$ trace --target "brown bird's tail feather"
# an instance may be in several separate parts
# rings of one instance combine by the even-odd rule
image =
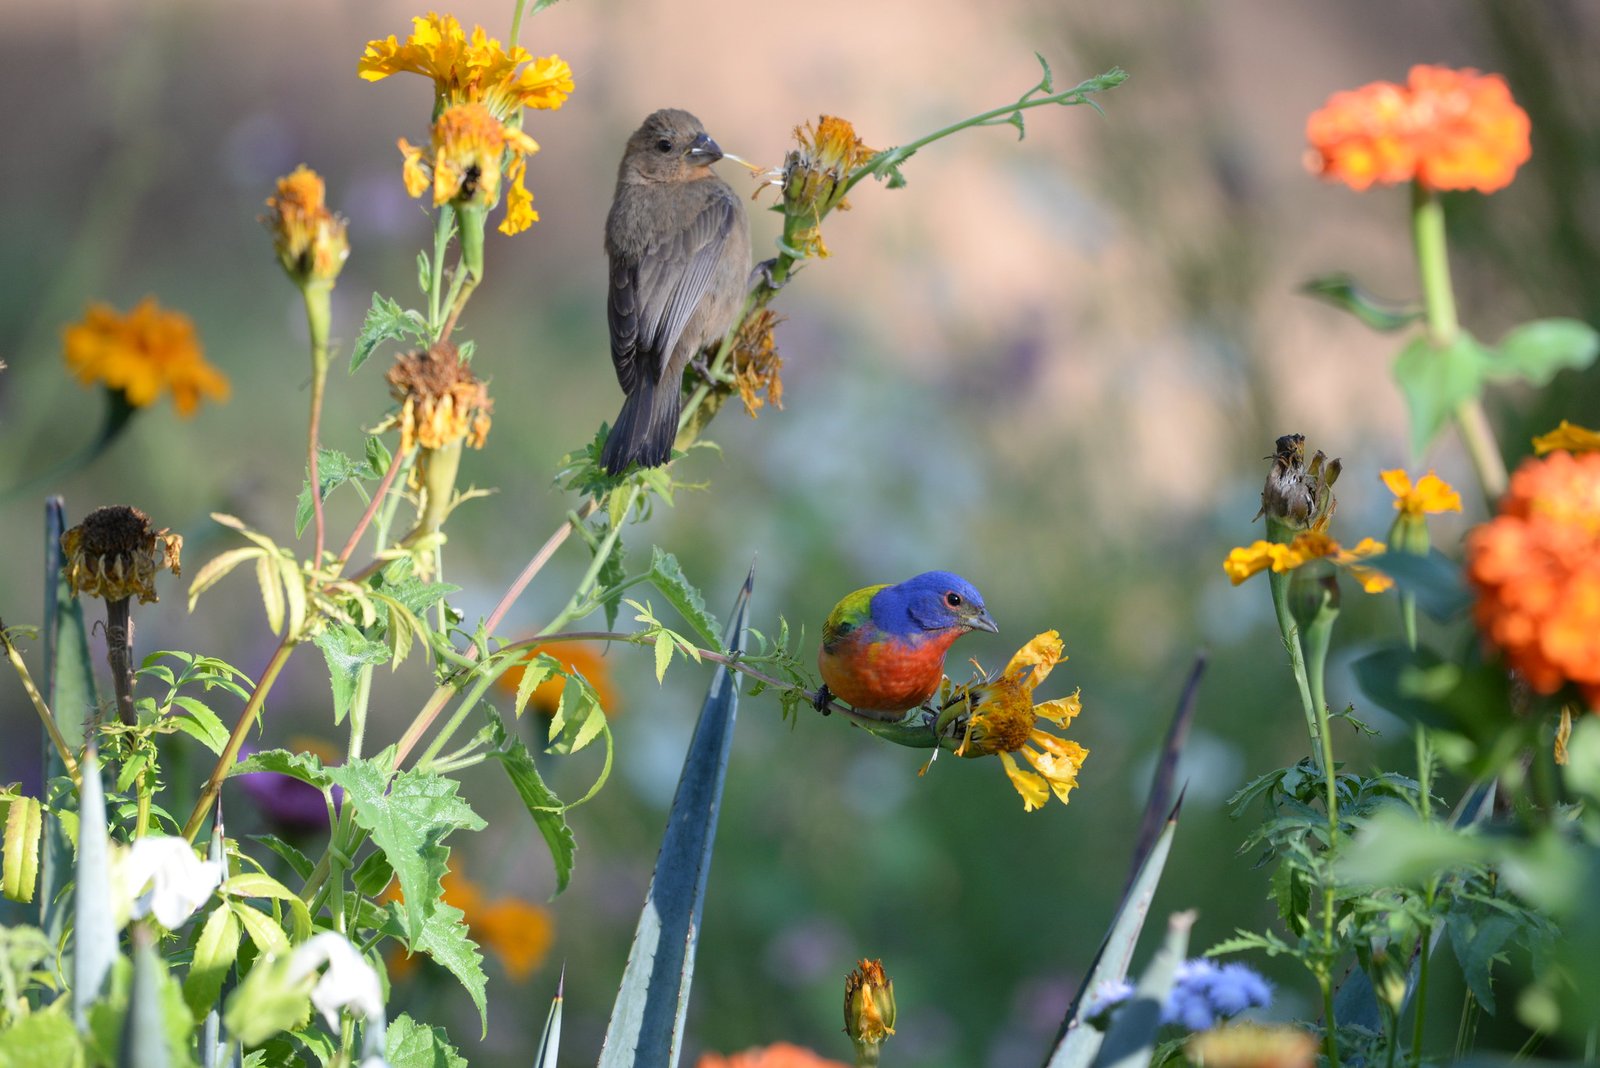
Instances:
[[[668,376],[669,380],[658,382],[641,381],[627,398],[608,436],[602,451],[602,465],[608,474],[619,474],[635,462],[646,468],[661,466],[670,459],[678,428],[681,402],[681,390],[675,376]]]

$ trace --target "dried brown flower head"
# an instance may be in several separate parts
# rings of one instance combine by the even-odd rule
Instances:
[[[62,534],[61,545],[66,558],[64,574],[74,594],[85,593],[113,603],[137,594],[142,603],[158,601],[153,579],[158,571],[169,568],[175,576],[180,574],[181,536],[154,529],[146,513],[130,506],[111,506],[94,510],[81,523]]]
[[[783,408],[781,370],[784,362],[774,342],[773,329],[783,318],[768,310],[764,309],[744,320],[730,357],[734,384],[749,415],[755,419],[757,411],[769,401],[779,410]]]
[[[1290,434],[1277,439],[1271,468],[1262,492],[1261,508],[1256,517],[1266,515],[1270,523],[1276,522],[1293,530],[1325,530],[1334,513],[1337,503],[1331,489],[1341,470],[1341,461],[1336,459],[1329,461],[1320,449],[1306,464],[1304,435]]]
[[[481,448],[491,425],[492,402],[485,383],[478,379],[453,345],[440,343],[427,350],[399,356],[386,375],[393,396],[403,406],[396,420],[401,432],[400,450],[404,452],[415,444],[427,449],[439,449],[463,440],[474,448]]]

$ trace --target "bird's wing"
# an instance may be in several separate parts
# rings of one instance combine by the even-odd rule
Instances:
[[[857,590],[848,595],[837,604],[824,623],[821,642],[825,648],[830,648],[871,618],[871,601],[878,591],[886,588],[888,584],[881,584]]]
[[[634,377],[642,371],[661,378],[689,319],[708,290],[741,206],[734,197],[716,197],[681,231],[650,247],[637,263],[612,262],[609,311],[613,357],[623,389],[630,392]]]

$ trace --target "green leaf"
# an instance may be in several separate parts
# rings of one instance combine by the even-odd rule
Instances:
[[[455,976],[471,997],[479,1012],[483,1035],[487,1033],[486,975],[482,967],[482,956],[469,934],[462,911],[437,896],[420,928],[408,928],[404,906],[399,903],[389,903],[389,922],[384,925],[385,933],[405,941],[412,950],[423,952]]]
[[[359,892],[369,897],[377,897],[393,881],[394,871],[382,849],[371,852],[352,873],[352,882]]]
[[[1422,886],[1425,881],[1441,872],[1482,862],[1491,856],[1483,838],[1477,835],[1467,835],[1441,824],[1421,822],[1410,809],[1394,806],[1376,814],[1361,827],[1336,864],[1335,871],[1342,884],[1363,886]]]
[[[391,653],[385,643],[368,638],[352,625],[330,620],[312,639],[323,654],[328,666],[334,705],[334,721],[336,725],[343,722],[351,707],[356,693],[362,668],[387,662]]]
[[[628,577],[625,568],[625,550],[620,536],[614,544],[611,552],[602,566],[597,578],[598,588],[601,603],[604,610],[607,630],[613,630],[620,610],[623,585]]]
[[[664,675],[670,664],[672,654],[676,646],[672,639],[670,632],[663,630],[657,633],[654,643],[654,662],[655,674],[659,684],[664,681]]]
[[[262,872],[245,872],[224,880],[217,890],[225,896],[238,897],[265,898],[289,903],[294,926],[293,941],[300,942],[310,937],[312,924],[308,908],[298,895],[277,880]]]
[[[314,869],[313,865],[303,852],[294,846],[271,834],[258,834],[249,837],[265,846],[285,861],[297,876],[303,880],[309,878]]]
[[[1305,874],[1296,864],[1285,861],[1279,864],[1272,876],[1271,885],[1279,916],[1289,930],[1297,937],[1305,935],[1309,929],[1310,892],[1311,888]]]
[[[375,293],[352,354],[349,373],[353,375],[383,341],[411,338],[420,342],[426,338],[427,326],[425,318],[417,311],[404,309],[394,300],[382,297]],[[421,279],[428,279],[427,259],[424,253],[419,258],[419,270]]]
[[[0,1032],[0,1068],[84,1068],[85,1052],[72,1022],[63,1012],[47,1009],[22,1016]]]
[[[1523,323],[1509,331],[1496,347],[1487,373],[1494,380],[1521,379],[1536,387],[1546,386],[1559,371],[1567,369],[1581,370],[1591,365],[1600,351],[1600,333],[1584,321],[1568,318],[1550,318]]]
[[[220,755],[229,738],[229,731],[216,713],[198,699],[184,695],[173,697],[172,703],[189,715],[169,714],[167,723],[197,739],[215,754]]]
[[[544,782],[537,769],[532,755],[519,737],[508,732],[498,710],[489,707],[490,724],[488,729],[492,747],[489,753],[501,763],[529,814],[549,847],[557,881],[557,895],[566,889],[572,872],[576,849],[574,837],[563,815],[565,807]]]
[[[1435,348],[1426,337],[1417,337],[1401,351],[1393,366],[1393,374],[1407,403],[1411,426],[1411,450],[1414,456],[1422,455],[1445,423],[1460,405],[1479,396],[1490,369],[1491,354],[1463,330],[1453,343],[1443,348]]]
[[[318,977],[314,971],[290,982],[290,955],[285,953],[270,959],[258,960],[225,1002],[224,1021],[228,1033],[246,1046],[259,1045],[282,1032],[305,1025],[310,1013],[309,994]]]
[[[318,446],[318,482],[321,500],[325,503],[333,490],[351,478],[366,474],[367,467],[341,451]],[[301,536],[314,516],[314,509],[309,478],[309,470],[307,470],[297,502],[295,521],[296,538]]]
[[[406,1014],[401,1014],[387,1028],[384,1046],[384,1061],[391,1068],[467,1068],[467,1062],[449,1042],[444,1028],[419,1023]]]
[[[191,967],[183,983],[184,998],[196,1022],[201,1021],[217,1002],[224,982],[236,959],[242,933],[238,919],[232,909],[224,905],[214,908],[196,939]]]
[[[1496,1010],[1492,981],[1492,968],[1507,943],[1518,931],[1519,925],[1516,920],[1504,915],[1477,916],[1454,910],[1448,917],[1447,928],[1452,947],[1469,988],[1487,1012],[1493,1015]]]
[[[598,1068],[664,1068],[677,1063],[719,810],[733,736],[740,685],[724,665],[717,667],[687,753],[656,864],[608,1026]],[[753,581],[753,570],[741,589],[726,638],[727,647],[741,653],[745,645],[745,625]]]
[[[654,546],[648,579],[694,630],[710,647],[720,652],[725,650],[718,635],[720,629],[717,620],[706,610],[701,592],[688,583],[675,556]],[[658,661],[658,678],[662,671]]]
[[[550,677],[561,670],[561,665],[555,658],[545,653],[540,653],[522,662],[523,673],[519,681],[514,701],[514,714],[519,718],[527,706],[534,691]]]
[[[264,956],[286,955],[291,949],[289,939],[276,920],[257,909],[238,900],[230,900],[227,905],[237,917],[246,933]]]
[[[1351,667],[1363,692],[1381,707],[1412,722],[1431,727],[1448,728],[1486,742],[1502,736],[1508,684],[1504,672],[1486,665],[1462,665],[1447,661],[1426,646],[1413,651],[1400,642],[1392,642],[1357,659]]]
[[[1397,331],[1421,319],[1425,311],[1415,303],[1397,303],[1375,297],[1360,286],[1350,273],[1339,272],[1313,278],[1302,284],[1300,292],[1350,313],[1370,328],[1384,332]]]
[[[1466,584],[1459,566],[1435,549],[1425,556],[1404,552],[1385,552],[1362,561],[1362,566],[1376,569],[1392,577],[1401,591],[1415,596],[1419,607],[1432,618],[1441,622],[1448,622],[1463,616],[1472,604],[1473,597]]]
[[[373,760],[359,760],[328,771],[331,781],[345,789],[345,805],[350,806],[355,823],[367,832],[393,865],[404,897],[404,932],[414,946],[439,895],[440,879],[446,873],[449,849],[441,842],[451,831],[461,829],[480,830],[485,824],[457,793],[459,783],[436,773],[412,768],[389,778],[387,770]]]
[[[309,753],[298,753],[279,749],[258,752],[240,760],[230,771],[230,777],[248,773],[269,772],[286,775],[319,789],[325,788],[331,784],[332,780],[327,769],[324,769],[319,758]]]
[[[17,902],[29,902],[33,900],[37,880],[42,828],[42,809],[38,799],[25,796],[14,796],[9,799],[6,814],[3,847],[3,874],[0,879],[5,897]]]

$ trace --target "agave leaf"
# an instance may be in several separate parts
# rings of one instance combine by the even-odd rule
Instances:
[[[1176,972],[1186,955],[1189,933],[1195,918],[1193,911],[1171,915],[1165,941],[1143,973],[1132,998],[1118,1009],[1113,1022],[1092,1064],[1094,1068],[1142,1068],[1150,1063],[1163,1006],[1172,988]]]
[[[167,1068],[169,1062],[164,1030],[160,988],[162,979],[160,967],[148,928],[137,924],[133,930],[134,962],[127,1014],[124,1021],[117,1063],[118,1068]]]
[[[658,857],[600,1055],[599,1068],[670,1068],[677,1063],[720,804],[737,711],[738,683],[726,666],[717,668],[687,753]],[[738,596],[722,645],[736,655],[743,651],[748,604],[754,579],[753,568]]]
[[[81,774],[77,868],[75,873],[72,999],[75,1020],[81,1032],[88,1028],[88,1009],[98,1000],[117,954],[117,936],[113,916],[106,809],[96,750],[91,741],[80,766]]]
[[[558,984],[558,989],[552,1001],[547,1019],[540,1041],[536,1058],[533,1063],[533,1068],[556,1068],[560,1044],[562,1011],[564,995],[564,965]]]

